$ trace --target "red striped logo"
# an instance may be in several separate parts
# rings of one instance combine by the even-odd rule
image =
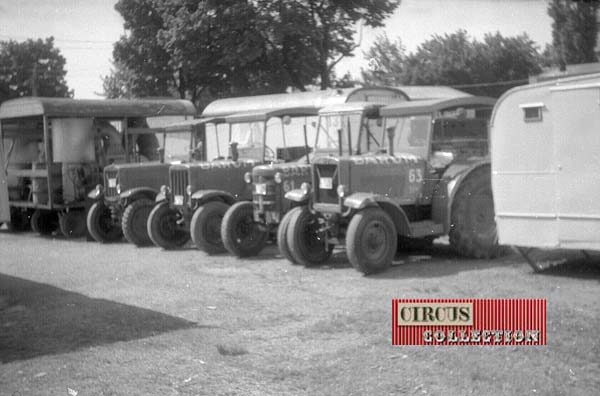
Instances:
[[[546,299],[392,299],[392,345],[546,345]]]

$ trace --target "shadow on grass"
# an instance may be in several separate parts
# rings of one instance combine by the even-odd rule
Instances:
[[[545,251],[536,249],[532,252],[530,257],[538,264],[542,266],[542,270],[535,273],[536,275],[547,276],[567,277],[579,279],[591,279],[600,280],[600,255],[596,252],[583,254],[582,252],[574,250],[555,250]]]
[[[102,299],[97,299],[44,284],[6,275],[0,273],[0,359],[2,363],[73,351],[83,348],[148,337],[162,333],[197,326],[194,322],[163,314],[159,312]]]

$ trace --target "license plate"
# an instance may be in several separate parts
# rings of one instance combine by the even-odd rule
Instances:
[[[174,204],[177,205],[183,205],[184,201],[183,196],[181,195],[175,195],[174,198]]]
[[[259,195],[266,195],[267,193],[267,187],[265,183],[259,183],[255,184],[255,193]]]
[[[333,187],[333,179],[329,177],[322,177],[319,182],[319,188],[322,189],[332,189]]]
[[[108,181],[108,187],[111,188],[116,188],[117,183],[117,179],[115,178],[109,178]]]

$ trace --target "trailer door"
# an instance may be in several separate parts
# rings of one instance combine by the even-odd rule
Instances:
[[[600,249],[600,83],[591,84],[557,87],[552,89],[552,99],[554,110],[552,115],[555,126],[554,130],[555,153],[557,172],[557,203],[559,227],[559,243],[562,248]]]

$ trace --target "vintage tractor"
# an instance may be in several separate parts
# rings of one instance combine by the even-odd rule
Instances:
[[[89,197],[96,200],[88,212],[87,221],[88,231],[97,242],[112,242],[120,239],[123,234],[130,243],[140,246],[152,245],[147,229],[147,220],[161,186],[168,183],[168,171],[172,163],[206,160],[207,152],[205,124],[210,123],[217,124],[220,118],[188,120],[161,128],[151,129],[138,128],[128,130],[129,134],[138,142],[149,136],[156,137],[152,152],[157,156],[149,161],[121,164],[111,164],[104,168],[104,185],[98,185]]]
[[[293,161],[306,154],[303,146],[287,147],[285,126],[295,118],[303,119],[316,116],[318,107],[291,107],[287,108],[236,114],[225,117],[225,122],[221,127],[227,127],[230,145],[228,159],[219,158],[214,161],[172,165],[169,170],[169,184],[162,187],[147,222],[148,232],[154,244],[166,249],[173,249],[184,245],[191,237],[197,248],[211,254],[225,252],[220,231],[222,218],[229,207],[238,201],[250,201],[252,197],[250,186],[244,180],[244,175],[252,171],[254,167],[262,163],[280,160]],[[257,230],[254,243],[262,244],[263,233]],[[272,147],[283,146],[275,151]]]
[[[190,102],[175,100],[81,100],[62,98],[32,97],[4,101],[0,107],[0,131],[5,162],[1,166],[6,175],[9,195],[10,217],[9,227],[14,230],[24,230],[30,227],[39,234],[50,234],[58,228],[66,238],[84,236],[86,229],[86,210],[90,205],[87,195],[100,181],[104,166],[114,162],[128,162],[135,148],[129,144],[128,128],[144,125],[147,117],[195,114],[195,108]]]
[[[442,235],[449,235],[450,244],[460,253],[472,257],[494,257],[501,251],[497,241],[490,181],[490,165],[488,155],[488,122],[494,102],[491,98],[467,96],[458,98],[426,100],[393,104],[380,109],[381,115],[385,117],[385,134],[377,139],[380,144],[387,138],[387,150],[373,152],[368,148],[371,135],[363,132],[344,142],[350,155],[317,158],[312,164],[311,173],[312,183],[304,183],[301,188],[287,193],[286,197],[299,205],[283,217],[282,224],[288,223],[284,244],[279,243],[281,251],[287,249],[294,262],[310,266],[327,261],[336,245],[345,246],[349,261],[356,268],[366,274],[382,271],[390,266],[399,245],[421,241],[427,243]],[[372,154],[360,155],[368,151]]]
[[[310,158],[314,159],[323,156],[338,156],[340,146],[336,144],[338,137],[335,122],[345,130],[341,138],[345,141],[348,137],[347,128],[351,128],[357,137],[360,131],[369,136],[379,136],[375,139],[369,139],[370,150],[380,150],[379,144],[383,131],[382,121],[378,110],[386,104],[382,102],[351,102],[325,107],[319,111],[316,135],[311,155],[303,157],[298,161],[287,163],[276,163],[261,165],[254,168],[251,175],[246,175],[246,180],[252,183],[252,202],[238,202],[228,210],[223,219],[221,231],[221,236],[225,246],[229,252],[239,257],[257,255],[269,239],[276,239],[276,232],[284,236],[287,224],[280,224],[284,214],[297,204],[295,201],[283,199],[286,193],[299,187],[306,182],[310,182]],[[286,250],[282,248],[282,253],[291,259]],[[255,235],[260,232],[262,236],[258,239]],[[261,244],[254,243],[259,239]],[[395,101],[407,100],[403,98]],[[379,101],[384,97],[378,97]]]

